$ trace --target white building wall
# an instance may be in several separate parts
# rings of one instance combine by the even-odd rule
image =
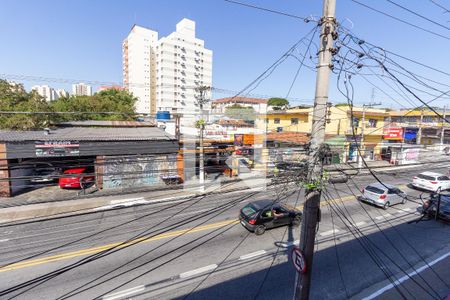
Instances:
[[[148,114],[155,112],[154,97],[154,83],[152,79],[154,73],[152,69],[154,65],[154,54],[153,48],[156,44],[158,39],[158,33],[149,29],[135,25],[123,43],[123,69],[124,87],[128,89],[132,94],[138,98],[135,107],[137,113]]]
[[[92,87],[89,85],[83,83],[79,83],[77,84],[73,84],[72,87],[72,94],[78,96],[92,96]]]
[[[200,111],[196,104],[196,95],[195,88],[201,86],[212,86],[212,51],[204,48],[204,41],[195,37],[195,21],[184,19],[176,25],[176,31],[166,37],[159,40],[156,49],[156,79],[157,85],[156,89],[157,105],[157,111],[167,111],[182,114],[182,123],[189,125],[200,118]],[[205,114],[210,110],[211,105],[209,102],[204,108]],[[210,98],[212,93],[207,93],[205,98]]]
[[[36,85],[32,87],[32,90],[35,90],[40,96],[44,97],[46,101],[52,101],[57,99],[58,98],[56,93],[54,89],[47,85]]]
[[[195,37],[195,22],[184,18],[176,26],[176,31],[169,35],[158,40],[158,33],[149,29],[135,25],[123,43],[123,70],[124,86],[137,97],[136,112],[153,114],[159,111],[168,111],[172,113],[180,113],[184,115],[183,119],[188,118],[195,120],[195,116],[199,116],[200,112],[195,103],[195,86],[212,86],[212,51],[204,48],[204,41]],[[210,110],[210,103],[204,106],[205,111]],[[210,93],[205,96],[210,98]]]

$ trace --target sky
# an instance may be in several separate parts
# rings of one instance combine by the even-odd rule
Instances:
[[[164,1],[98,0],[0,0],[0,35],[2,39],[0,50],[0,74],[8,74],[58,78],[56,82],[15,81],[23,82],[27,88],[35,84],[48,84],[53,87],[70,89],[70,85],[62,81],[66,79],[77,79],[81,81],[122,82],[122,42],[134,23],[158,31],[160,37],[170,34],[182,17],[196,21],[196,37],[205,40],[206,48],[213,50],[213,86],[220,89],[239,91],[256,78],[294,44],[314,27],[314,22],[306,23],[300,20],[233,4],[222,0],[168,0]],[[450,71],[449,47],[450,40],[432,35],[374,12],[349,0],[337,0],[336,15],[339,22],[363,39],[391,51],[445,71]],[[394,89],[384,86],[375,89],[365,81],[355,76],[353,83],[355,87],[354,103],[382,102],[385,107],[399,108],[419,103],[414,100],[410,104]],[[290,57],[256,88],[250,94],[286,97],[300,62]],[[247,0],[246,3],[281,11],[300,16],[320,16],[322,12],[322,0],[265,0],[255,1]],[[385,0],[358,0],[404,20],[450,38],[448,30],[408,13]],[[300,71],[291,91],[291,105],[312,104],[315,87],[315,72],[304,67]],[[392,0],[450,28],[450,15],[428,0]],[[394,57],[396,61],[409,70],[438,82],[439,90],[449,89],[450,83],[449,77]],[[337,103],[347,101],[336,89],[336,75],[330,78],[330,101]],[[426,89],[418,95],[425,101],[434,98],[424,92],[440,93]],[[450,104],[449,98],[440,98],[432,103],[437,106]],[[440,4],[450,6],[446,0],[434,0]],[[216,94],[215,97],[232,96]],[[298,53],[305,50],[304,45]]]

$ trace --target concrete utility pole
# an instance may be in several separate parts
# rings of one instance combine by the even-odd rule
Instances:
[[[417,137],[416,144],[420,145],[421,144],[422,134],[423,118],[424,114],[424,110],[422,107],[421,112],[421,113],[419,125]]]
[[[358,154],[358,168],[362,168],[363,162],[362,155],[365,155],[364,133],[365,127],[365,116],[366,108],[372,108],[370,107],[381,105],[381,103],[372,103],[374,102],[367,104],[363,104],[362,118],[361,129],[361,133],[360,150]]]
[[[441,136],[440,143],[442,145],[444,144],[445,136],[446,117],[446,110],[447,106],[444,106],[443,117],[444,120],[442,120],[441,132]]]
[[[198,93],[196,97],[197,101],[197,105],[199,106],[201,116],[199,124],[200,133],[199,158],[199,180],[200,184],[204,184],[204,180],[205,176],[204,171],[204,130],[206,121],[203,118],[203,107],[208,101],[209,103],[209,99],[206,99],[206,92],[210,90],[210,87],[206,86],[199,86],[194,90]]]
[[[335,28],[336,26],[335,13],[336,0],[323,0],[323,15],[320,22],[321,29],[319,59],[317,69],[315,96],[311,134],[310,149],[310,155],[308,175],[308,183],[312,185],[322,179],[322,166],[323,160],[320,156],[325,138],[326,111],[328,99],[329,77],[331,69],[331,62],[334,38],[336,37]],[[296,274],[294,299],[309,299],[310,286],[311,282],[314,249],[317,224],[319,220],[321,191],[320,188],[309,187],[306,191],[300,237],[300,249],[305,259],[306,269],[303,274]]]

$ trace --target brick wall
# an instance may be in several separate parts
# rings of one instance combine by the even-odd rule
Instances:
[[[11,191],[9,179],[9,175],[8,162],[6,158],[6,145],[4,144],[0,144],[0,197],[10,197],[11,195]]]

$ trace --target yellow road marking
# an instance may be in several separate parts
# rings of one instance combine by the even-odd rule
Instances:
[[[239,221],[234,219],[215,223],[202,226],[185,229],[166,233],[154,236],[153,238],[144,237],[133,240],[127,243],[118,242],[96,247],[70,252],[60,254],[26,261],[20,262],[13,264],[0,268],[0,272],[4,272],[23,268],[42,264],[77,257],[92,254],[98,253],[102,251],[106,250],[112,247],[122,248],[126,246],[138,243],[145,243],[162,239],[172,237],[179,236],[183,234],[190,233],[198,232],[210,229],[220,228],[237,222]]]
[[[147,237],[142,237],[126,243],[120,242],[108,244],[96,247],[79,250],[60,254],[16,263],[0,268],[0,273],[19,269],[43,264],[68,259],[88,255],[98,253],[113,247],[122,248],[126,246],[141,243],[146,243],[162,239],[178,236],[189,233],[193,233],[223,227],[229,225],[238,223],[240,220],[234,219],[201,226],[180,230],[157,235],[151,238]],[[352,195],[329,200],[325,202],[321,202],[319,206],[326,206],[331,201],[335,202],[340,201],[348,201],[356,198]],[[301,209],[301,206],[296,208]]]

